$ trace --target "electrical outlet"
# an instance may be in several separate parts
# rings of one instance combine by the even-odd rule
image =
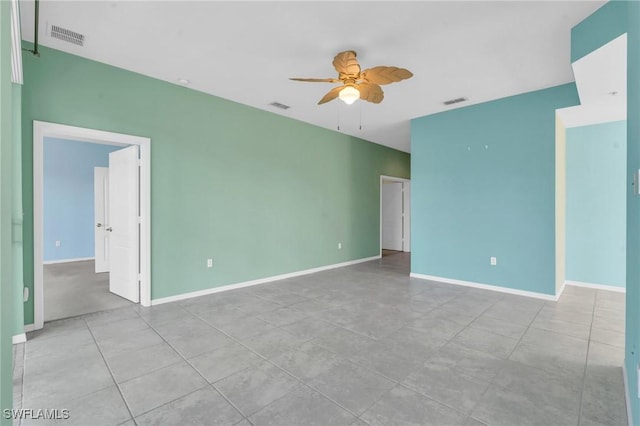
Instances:
[[[213,260],[214,259],[210,258],[208,259],[207,260],[207,268],[212,268],[213,266]]]
[[[342,244],[340,241],[338,244],[338,249],[341,250],[342,248]]]
[[[491,266],[496,266],[497,264],[497,258],[495,257],[490,257],[490,262]]]
[[[24,287],[23,290],[23,301],[26,302],[29,300],[29,289],[28,287]]]
[[[55,242],[55,246],[58,247],[62,246],[61,245],[61,241],[60,240],[56,240]]]

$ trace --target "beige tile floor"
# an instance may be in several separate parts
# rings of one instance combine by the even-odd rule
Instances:
[[[71,416],[63,425],[385,425],[412,424],[457,425],[626,425],[626,415],[622,376],[624,313],[624,294],[568,286],[559,303],[407,278],[409,256],[400,254],[359,265],[149,308],[130,307],[48,323],[42,331],[30,334],[28,343],[15,346],[14,398],[16,406],[26,408],[66,408]],[[48,423],[23,421],[23,425]]]

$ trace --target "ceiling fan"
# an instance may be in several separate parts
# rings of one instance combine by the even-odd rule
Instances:
[[[337,54],[333,61],[333,65],[338,72],[338,78],[290,78],[290,80],[309,82],[315,82],[342,83],[342,85],[334,88],[327,93],[318,103],[320,105],[339,97],[343,101],[348,104],[352,104],[358,99],[362,99],[376,104],[381,102],[384,98],[384,94],[380,85],[388,84],[410,78],[414,75],[406,69],[396,67],[382,66],[378,66],[362,71],[356,57],[356,52],[349,50]]]

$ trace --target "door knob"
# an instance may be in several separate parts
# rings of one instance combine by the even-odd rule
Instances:
[[[99,228],[103,226],[101,223],[97,223],[96,227]]]
[[[112,227],[108,227],[107,226],[106,231],[111,232],[112,232]]]

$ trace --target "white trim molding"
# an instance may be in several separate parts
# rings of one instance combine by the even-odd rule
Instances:
[[[46,122],[33,120],[33,184],[34,268],[34,292],[33,296],[34,310],[34,329],[41,329],[44,324],[43,255],[43,151],[44,137],[50,137],[92,143],[120,146],[138,145],[140,149],[140,286],[140,305],[145,306],[151,306],[151,247],[150,243],[151,219],[150,209],[151,179],[150,169],[151,165],[151,142],[150,138]]]
[[[563,282],[559,290],[556,295],[556,300],[559,300],[563,293],[566,287],[566,282]]]
[[[380,175],[380,179],[383,180],[401,182],[411,182],[411,179],[397,177],[385,175]]]
[[[151,300],[151,306],[203,296],[220,292],[258,285],[314,273],[348,266],[370,261],[380,259],[380,255],[369,257],[315,268],[274,276],[228,285],[218,287],[161,298]]]
[[[12,83],[23,85],[22,53],[22,48],[21,41],[22,43],[20,20],[20,7],[19,0],[11,0],[11,53],[12,75]]]
[[[43,261],[42,263],[45,265],[55,264],[68,263],[84,261],[95,260],[95,257],[85,257],[87,258],[82,258],[62,259],[57,260]]]
[[[14,335],[12,339],[12,343],[15,345],[16,344],[24,343],[27,341],[26,334],[27,333],[21,333],[23,334]]]
[[[420,274],[411,272],[410,277],[443,283],[462,286],[470,287],[517,295],[553,301],[557,301],[559,299],[559,295],[553,295],[516,289],[479,283],[446,278]]]
[[[575,281],[565,280],[565,285],[573,286],[577,287],[590,288],[600,290],[604,290],[622,293],[626,293],[626,288],[617,286],[598,284]]]
[[[630,391],[628,384],[626,366],[626,358],[623,364],[622,369],[624,389],[625,393],[625,398],[627,413],[628,426],[634,426],[632,416],[633,414],[631,406]]]
[[[31,332],[36,330],[35,324],[28,324],[24,326],[24,329],[25,333]]]

